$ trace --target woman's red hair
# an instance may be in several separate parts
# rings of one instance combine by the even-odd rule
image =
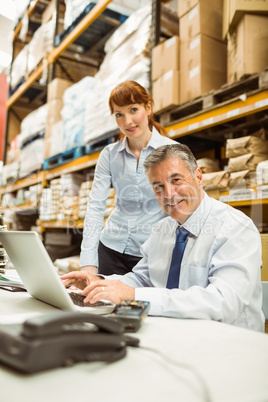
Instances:
[[[163,135],[167,135],[165,128],[159,123],[154,120],[153,113],[153,106],[154,102],[152,97],[150,93],[143,87],[138,83],[134,81],[125,81],[116,86],[112,91],[109,98],[109,106],[112,115],[114,112],[114,104],[121,106],[125,106],[131,104],[143,104],[145,107],[150,101],[151,107],[151,113],[148,118],[148,122],[150,130],[152,131],[153,125],[159,133]]]

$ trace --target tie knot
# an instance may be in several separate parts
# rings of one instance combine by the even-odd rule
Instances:
[[[189,233],[186,229],[182,227],[178,227],[176,230],[176,243],[181,243],[185,242],[186,239]]]

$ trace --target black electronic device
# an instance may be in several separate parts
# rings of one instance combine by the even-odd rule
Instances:
[[[101,361],[112,362],[123,358],[126,354],[126,346],[138,346],[139,340],[136,338],[124,335],[124,325],[120,321],[106,317],[88,313],[66,312],[54,312],[50,314],[37,316],[27,320],[22,324],[16,324],[0,325],[0,362],[25,373],[33,373],[61,366],[68,366],[78,362]]]
[[[136,332],[140,327],[143,321],[146,317],[149,311],[150,303],[146,301],[126,300],[117,305],[113,313],[108,317],[115,317],[118,321],[123,323],[125,331],[130,332]]]

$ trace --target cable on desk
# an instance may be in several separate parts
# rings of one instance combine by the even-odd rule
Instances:
[[[213,400],[207,383],[204,379],[203,377],[197,369],[191,365],[180,361],[174,360],[168,356],[160,352],[159,350],[149,347],[140,346],[139,349],[141,349],[149,351],[162,358],[164,362],[176,367],[181,368],[183,368],[192,372],[198,380],[202,387],[204,395],[204,402],[213,402]]]

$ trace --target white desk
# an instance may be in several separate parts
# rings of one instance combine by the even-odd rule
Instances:
[[[81,363],[69,368],[60,368],[32,375],[23,375],[0,365],[0,397],[2,402],[73,402],[77,399],[84,402],[201,402],[268,402],[268,335],[258,333],[211,321],[185,320],[147,317],[142,327],[134,336],[140,337],[140,348],[128,348],[127,356],[121,360],[112,364],[100,363]],[[32,298],[26,293],[12,293],[0,289],[0,318],[5,315],[37,311],[44,313],[50,312],[55,309]],[[203,386],[195,371],[201,374],[212,398],[206,398]],[[147,347],[155,349],[157,353],[143,349]],[[187,369],[184,365],[189,365],[193,370]]]

